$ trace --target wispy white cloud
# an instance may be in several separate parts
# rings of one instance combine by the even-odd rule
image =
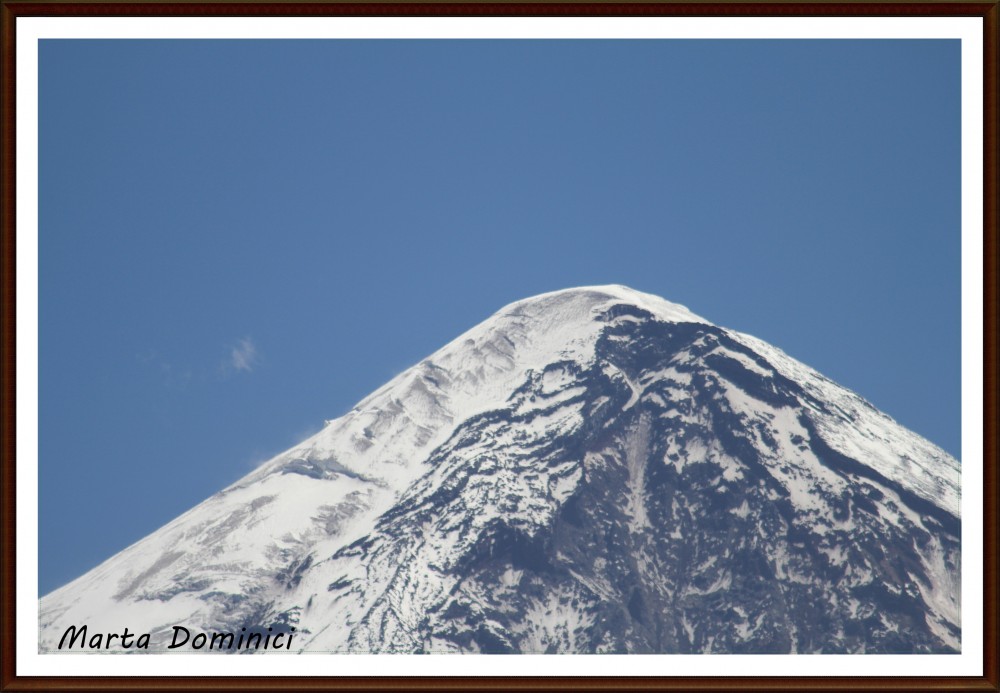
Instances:
[[[257,348],[250,337],[244,337],[232,348],[230,356],[230,367],[239,372],[251,372],[257,364],[259,360]]]

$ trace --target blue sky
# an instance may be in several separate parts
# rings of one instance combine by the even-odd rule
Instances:
[[[714,322],[759,336],[853,390],[956,456],[960,455],[960,49],[958,41],[130,41],[42,40],[39,92],[40,593],[60,587],[340,415],[384,382],[512,300],[569,286],[620,283],[679,302]]]

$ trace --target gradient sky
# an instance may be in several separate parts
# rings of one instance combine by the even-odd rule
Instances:
[[[960,44],[955,40],[694,41],[232,41],[42,40],[39,58],[40,593],[46,593],[85,572],[337,417],[384,382],[512,300],[577,285],[620,283],[682,303],[713,322],[758,336],[841,383],[956,456],[960,454]]]

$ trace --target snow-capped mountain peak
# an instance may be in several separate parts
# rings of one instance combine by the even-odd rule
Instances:
[[[299,460],[334,460],[345,469],[368,478],[377,479],[398,490],[405,488],[420,470],[414,464],[413,450],[430,450],[439,445],[455,423],[491,408],[525,378],[529,371],[541,369],[554,359],[586,363],[592,360],[596,340],[607,321],[602,317],[619,308],[622,319],[636,319],[629,314],[637,309],[666,322],[710,323],[678,304],[620,285],[606,285],[574,288],[550,292],[511,303],[375,391],[344,416],[328,422],[322,431],[265,465],[251,480]]]
[[[297,628],[296,648],[317,651],[679,652],[714,651],[946,651],[960,648],[959,543],[960,468],[958,462],[850,392],[760,340],[713,325],[679,305],[616,284],[555,291],[510,304],[387,383],[319,432],[41,602],[41,648],[51,650],[74,622],[114,630],[124,617],[162,641],[182,621],[201,629]]]

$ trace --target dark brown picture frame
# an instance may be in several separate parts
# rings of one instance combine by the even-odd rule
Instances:
[[[180,0],[174,2],[23,0],[2,0],[2,210],[2,280],[0,364],[0,424],[3,430],[0,475],[0,691],[41,690],[257,691],[266,690],[647,690],[718,691],[745,690],[808,691],[918,691],[1000,691],[1000,669],[998,631],[998,447],[997,317],[998,313],[998,149],[998,0],[959,2],[632,2],[451,3],[407,2],[207,2]],[[984,317],[984,480],[983,677],[665,677],[659,678],[622,676],[594,678],[548,677],[347,677],[311,678],[287,677],[29,677],[18,674],[15,659],[15,486],[16,482],[15,391],[17,354],[15,348],[15,189],[16,98],[15,63],[18,18],[30,17],[185,17],[478,16],[796,17],[981,17],[984,52]]]

